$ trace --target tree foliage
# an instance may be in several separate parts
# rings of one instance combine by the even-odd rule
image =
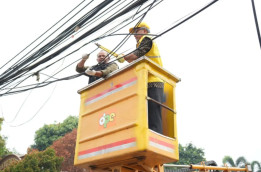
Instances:
[[[226,164],[232,167],[236,167],[234,160],[233,161],[232,157],[228,156],[225,156],[222,161],[223,164]]]
[[[224,165],[225,164],[226,164],[232,167],[237,167],[244,168],[247,163],[248,163],[245,157],[242,156],[236,159],[238,160],[235,161],[231,158],[233,157],[227,156],[225,156],[222,161]]]
[[[185,146],[181,146],[183,145],[179,144],[179,161],[174,164],[184,164],[182,165],[196,164],[203,161],[207,161],[206,160],[204,157],[205,154],[203,149],[202,148],[198,148],[191,143],[190,143]]]
[[[9,154],[10,152],[6,147],[6,137],[0,135],[0,157],[2,157]],[[3,118],[0,118],[0,130],[1,132],[2,121],[3,123]]]
[[[261,172],[261,163],[258,162],[258,161],[255,161],[251,162],[251,167],[253,172]]]
[[[64,158],[64,160],[61,166],[62,171],[66,171],[75,172],[73,171],[81,172],[85,171],[85,169],[79,168],[74,166],[74,158],[76,141],[77,131],[75,128],[72,132],[68,133],[63,137],[58,140],[55,141],[51,147],[56,151],[56,155]]]
[[[261,163],[260,163],[257,161],[253,161],[250,163],[248,162],[244,156],[241,156],[236,159],[236,160],[235,162],[231,156],[225,156],[222,161],[224,165],[225,164],[229,166],[234,167],[245,168],[245,164],[246,165],[250,164],[251,166],[252,171],[255,172],[261,172]]]
[[[35,138],[34,137],[35,144],[31,146],[33,147],[31,148],[37,149],[41,151],[44,150],[51,145],[52,145],[53,142],[58,139],[65,135],[66,133],[70,132],[75,128],[77,128],[78,124],[78,118],[73,116],[70,116],[64,120],[63,123],[56,124],[44,125],[43,127],[36,131]]]
[[[59,157],[56,156],[54,149],[49,148],[44,151],[40,152],[36,151],[31,152],[31,153],[26,155],[23,160],[22,160],[11,165],[3,170],[3,172],[60,172],[60,169],[61,163],[63,160],[63,158]]]

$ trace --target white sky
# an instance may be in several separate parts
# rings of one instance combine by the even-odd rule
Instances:
[[[191,142],[196,146],[204,149],[207,160],[214,160],[220,165],[224,156],[229,155],[235,159],[242,155],[250,162],[254,160],[261,161],[261,142],[258,135],[261,130],[260,120],[261,112],[261,82],[260,78],[261,70],[261,54],[250,0],[220,0],[209,8],[190,20],[156,40],[160,50],[164,67],[173,74],[181,78],[181,82],[176,85],[176,100],[178,116],[178,132],[179,142],[184,145]],[[76,92],[87,84],[87,78],[81,77],[71,81],[65,81],[29,92],[0,98],[0,113],[10,122],[16,115],[27,96],[31,93],[13,123],[4,123],[1,134],[8,137],[7,145],[10,149],[14,149],[21,153],[26,153],[26,149],[33,143],[35,131],[45,124],[51,124],[55,122],[61,122],[70,115],[78,116],[79,110],[80,97]],[[1,49],[0,54],[0,66],[24,48],[78,4],[82,0],[68,1],[57,0],[53,1],[49,0],[41,1],[26,0],[22,1],[16,0],[12,1],[0,1],[0,8],[1,34],[0,45]],[[198,9],[210,1],[206,0],[165,0],[162,4],[154,9],[146,16],[145,21],[150,25],[152,33],[158,33],[170,26],[177,20]],[[256,9],[260,26],[261,24],[261,0],[255,0]],[[77,60],[83,53],[91,51],[90,49],[84,48],[74,55]],[[36,117],[30,122],[17,128],[10,125],[19,125],[36,114]],[[114,42],[104,42],[103,45],[113,49]],[[128,44],[134,47],[136,42],[133,37]],[[91,55],[90,63],[95,63],[95,55]],[[70,69],[71,74],[76,74],[74,65]],[[48,98],[46,105],[37,113],[38,110]],[[31,82],[35,82],[35,78],[31,78]]]

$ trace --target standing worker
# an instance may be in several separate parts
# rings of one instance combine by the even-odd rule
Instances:
[[[89,54],[84,54],[82,57],[81,61],[77,64],[76,69],[77,72],[81,73],[85,72],[85,73],[89,78],[89,84],[97,80],[102,77],[104,77],[110,73],[118,69],[119,68],[117,64],[113,62],[114,63],[109,63],[110,58],[109,57],[107,52],[102,50],[97,55],[97,59],[98,64],[93,66],[84,66],[84,64],[89,57]]]
[[[156,63],[162,67],[162,63],[159,51],[157,46],[155,42],[147,34],[150,33],[150,28],[145,22],[141,22],[136,26],[129,29],[129,32],[133,34],[137,42],[137,46],[136,44],[137,49],[132,53],[123,57],[118,57],[118,61],[122,63],[126,60],[129,63],[139,58],[140,57],[145,56]],[[162,134],[162,125],[161,106],[155,102],[149,101],[148,100],[149,128],[157,132]],[[151,75],[149,75],[148,80],[148,97],[149,97],[159,102],[163,102],[163,94],[164,84],[161,79]]]

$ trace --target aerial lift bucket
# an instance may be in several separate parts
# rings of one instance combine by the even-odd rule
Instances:
[[[175,95],[175,88],[176,84],[180,79],[171,74],[146,57],[142,57],[121,69],[112,73],[107,77],[98,80],[79,90],[81,97],[80,111],[78,128],[74,164],[79,167],[106,170],[119,166],[123,166],[132,169],[136,169],[140,170],[148,168],[152,168],[156,165],[161,164],[178,161],[179,157],[176,118]],[[162,103],[162,112],[163,134],[160,134],[148,128],[148,112],[147,105],[148,101],[153,101],[147,95],[147,87],[149,74],[161,78],[164,83],[164,95],[165,99]]]

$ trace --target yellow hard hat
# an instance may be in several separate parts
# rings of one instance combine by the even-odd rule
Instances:
[[[129,29],[129,33],[132,33],[134,28],[145,28],[149,31],[147,32],[150,32],[150,27],[144,22],[140,22],[136,27],[132,27]]]

